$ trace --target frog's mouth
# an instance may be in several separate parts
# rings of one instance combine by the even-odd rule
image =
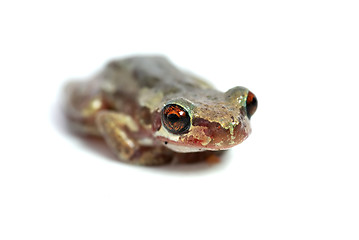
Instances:
[[[226,137],[220,138],[215,137],[213,138],[209,138],[205,136],[202,136],[195,138],[190,134],[181,136],[177,139],[169,139],[165,137],[157,137],[157,139],[163,143],[166,147],[176,152],[187,153],[193,152],[210,151],[215,151],[226,150],[234,146],[239,144],[245,140],[248,136],[250,132],[246,133],[243,129],[237,128],[239,129],[235,135],[226,135]]]
[[[234,146],[235,145],[225,146],[226,145],[220,146],[221,145],[213,146],[214,145],[209,146],[205,146],[203,145],[199,142],[195,143],[191,142],[191,143],[172,141],[174,140],[170,140],[163,138],[158,139],[168,148],[176,152],[187,153],[194,152],[211,151],[215,151],[226,150]]]
[[[199,152],[209,150],[199,146],[190,146],[182,144],[182,145],[176,142],[164,142],[165,146],[172,150],[176,152],[186,153],[195,152]]]

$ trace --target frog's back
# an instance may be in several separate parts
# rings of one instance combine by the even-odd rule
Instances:
[[[113,61],[108,64],[102,74],[102,79],[105,83],[103,85],[103,90],[107,93],[111,94],[115,91],[125,92],[127,95],[138,96],[139,92],[145,88],[154,91],[160,91],[165,95],[171,93],[177,93],[183,91],[188,91],[188,89],[199,88],[203,89],[206,88],[212,88],[209,84],[198,78],[183,72],[178,69],[169,61],[165,57],[159,56],[137,56]]]

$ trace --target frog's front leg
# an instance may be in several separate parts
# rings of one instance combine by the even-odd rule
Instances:
[[[65,113],[68,119],[68,125],[70,129],[76,132],[88,135],[99,135],[97,128],[95,124],[95,117],[99,111],[109,108],[108,107],[104,100],[99,87],[99,82],[93,80],[88,82],[78,81],[74,81],[67,84],[65,88],[65,105],[64,107]]]
[[[141,143],[141,129],[131,116],[124,114],[106,110],[98,113],[96,119],[96,123],[99,131],[111,149],[121,161],[144,165],[157,165],[166,163],[171,161],[173,157],[173,152],[170,150],[160,145],[152,146],[146,146]]]

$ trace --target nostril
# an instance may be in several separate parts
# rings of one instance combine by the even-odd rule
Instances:
[[[246,105],[247,114],[248,118],[252,118],[250,117],[256,112],[257,106],[258,105],[256,96],[250,91],[249,91],[247,96]]]

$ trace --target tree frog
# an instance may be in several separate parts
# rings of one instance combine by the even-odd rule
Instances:
[[[116,156],[123,161],[136,164],[149,165],[155,165],[178,161],[185,161],[200,160],[213,157],[214,152],[228,149],[244,141],[251,132],[250,119],[257,109],[257,100],[254,94],[246,88],[237,86],[225,92],[218,91],[208,83],[194,75],[180,70],[164,57],[160,56],[135,56],[109,62],[102,71],[86,81],[74,81],[67,84],[65,90],[65,113],[72,129],[78,132],[102,137]]]

